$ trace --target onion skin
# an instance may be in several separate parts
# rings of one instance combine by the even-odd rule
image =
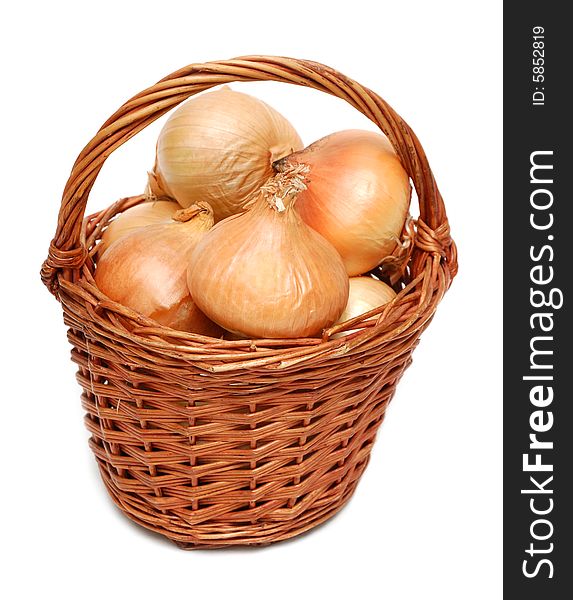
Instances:
[[[281,158],[303,148],[302,141],[290,123],[279,113],[265,103],[254,97],[224,87],[192,98],[179,107],[168,119],[159,136],[157,146],[155,167],[149,178],[149,187],[157,197],[166,195],[175,199],[181,206],[186,207],[200,200],[208,201],[214,209],[215,222],[242,211],[245,205],[274,172],[271,164]]]
[[[161,324],[178,330],[216,337],[221,334],[221,330],[202,313],[193,301],[187,286],[186,271],[189,257],[198,242],[214,224],[211,208],[204,203],[190,208],[182,218],[190,217],[188,221],[180,222],[175,221],[140,228],[116,240],[99,259],[94,278],[99,289],[111,299],[155,320]]]
[[[264,200],[259,200],[246,212],[229,218],[216,225],[198,244],[191,256],[188,273],[188,286],[197,305],[214,321],[227,330],[242,336],[256,338],[292,338],[312,336],[337,320],[347,302],[349,285],[342,261],[335,249],[321,236],[302,222],[291,204],[281,211],[270,207]]]
[[[100,256],[118,239],[142,227],[158,224],[167,223],[173,220],[174,214],[182,208],[174,201],[152,201],[150,202],[144,202],[128,209],[122,213],[108,225],[103,234],[100,242],[98,245],[98,252]]]
[[[360,276],[349,278],[349,292],[348,303],[336,324],[349,320],[386,304],[396,297],[396,293],[390,286],[383,282],[367,276]],[[344,336],[359,330],[350,330],[332,335],[332,339]]]
[[[312,144],[302,151],[285,158],[276,165],[277,170],[287,170],[294,165],[305,165],[307,169],[306,177],[307,189],[299,194],[296,207],[303,220],[327,239],[338,251],[342,257],[349,276],[361,275],[374,268],[395,249],[408,213],[411,195],[411,189],[408,176],[386,137],[374,132],[358,130],[345,130],[330,135]]]

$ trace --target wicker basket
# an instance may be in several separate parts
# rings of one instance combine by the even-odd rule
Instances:
[[[398,381],[411,359],[411,354],[457,270],[456,250],[450,234],[444,206],[424,153],[412,130],[379,96],[332,69],[314,62],[278,57],[255,56],[186,66],[129,100],[104,125],[78,157],[64,191],[56,232],[40,275],[62,306],[80,382],[91,446],[105,484],[114,501],[129,518],[186,548],[268,544],[303,533],[334,515],[350,498],[367,464],[375,436]],[[103,211],[83,219],[89,192],[106,158],[127,140],[188,97],[222,83],[269,80],[306,86],[342,98],[377,124],[392,142],[414,184],[420,202],[420,215],[414,226],[408,262],[394,286],[401,291],[393,303],[347,324],[346,330],[355,329],[358,319],[364,329],[332,340],[336,328],[326,331],[322,339],[286,340],[223,341],[170,330],[108,299],[94,286],[94,246],[108,220],[141,198],[125,199]],[[385,268],[376,273],[387,276]]]

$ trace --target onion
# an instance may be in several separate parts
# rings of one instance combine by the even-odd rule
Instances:
[[[291,338],[311,336],[335,322],[347,303],[349,282],[341,258],[333,247],[321,236],[306,225],[294,209],[293,199],[303,185],[301,176],[295,172],[288,174],[278,174],[265,186],[248,211],[231,217],[215,225],[198,244],[191,256],[188,273],[188,285],[195,302],[211,319],[226,329],[243,336],[263,338]]]
[[[396,295],[395,291],[388,285],[383,282],[367,276],[360,276],[349,278],[349,295],[347,304],[341,316],[337,321],[337,324],[359,316],[369,311],[382,306],[391,301]],[[333,335],[334,339],[359,330],[350,330]]]
[[[199,203],[187,209],[179,211],[172,222],[140,228],[115,241],[100,258],[95,274],[95,281],[101,291],[113,300],[122,304],[171,328],[206,335],[218,336],[221,330],[205,316],[194,303],[187,286],[186,273],[189,257],[198,242],[214,224],[212,210],[207,203]]]
[[[307,189],[301,192],[297,204],[297,209],[304,221],[330,241],[342,256],[348,275],[360,275],[376,267],[384,258],[392,253],[398,241],[408,212],[411,190],[408,177],[386,136],[373,132],[357,130],[345,130],[330,135],[314,143],[302,151],[285,158],[276,164],[277,171],[287,171],[297,165],[305,165],[306,171]]]
[[[272,164],[277,160],[303,147],[302,141],[290,123],[279,113],[265,103],[251,96],[225,88],[193,97],[176,110],[167,121],[158,138],[155,167],[149,178],[149,190],[158,197],[168,195],[185,207],[201,200],[209,202],[213,208],[216,221],[241,211],[250,198],[273,174]]]
[[[104,232],[98,247],[98,251],[100,256],[118,239],[137,229],[150,225],[172,222],[175,213],[182,208],[177,203],[170,201],[152,201],[142,203],[134,206],[126,210],[110,223]]]

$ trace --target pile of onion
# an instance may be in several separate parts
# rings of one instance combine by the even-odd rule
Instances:
[[[225,88],[193,96],[170,115],[161,131],[156,148],[155,165],[148,178],[148,201],[129,209],[109,224],[99,245],[95,279],[103,294],[168,327],[215,337],[254,338],[301,338],[319,335],[324,329],[354,318],[393,300],[396,291],[370,274],[397,249],[407,217],[411,195],[410,179],[385,135],[359,130],[338,131],[304,148],[300,137],[286,118],[257,98]]]

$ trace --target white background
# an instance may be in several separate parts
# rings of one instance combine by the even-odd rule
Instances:
[[[386,598],[390,600],[501,598],[501,3],[490,0],[472,4],[453,1],[353,2],[218,2],[167,1],[19,2],[4,10],[2,40],[2,187],[4,208],[1,240],[3,334],[1,452],[2,545],[10,557],[3,563],[2,594],[4,598],[141,598]],[[334,519],[302,538],[264,549],[184,552],[127,521],[108,499],[90,453],[60,307],[40,283],[39,270],[55,228],[60,196],[75,157],[109,115],[132,95],[187,63],[229,58],[246,54],[287,55],[324,62],[378,92],[403,116],[421,139],[444,197],[460,257],[460,272],[414,355],[414,362],[403,378],[379,434],[369,466],[350,504]],[[321,94],[279,84],[248,84],[246,90],[270,102],[293,122],[307,144],[333,130],[372,125],[344,104]],[[123,196],[140,193],[153,159],[157,123],[110,157],[94,189],[88,209],[92,212]]]

